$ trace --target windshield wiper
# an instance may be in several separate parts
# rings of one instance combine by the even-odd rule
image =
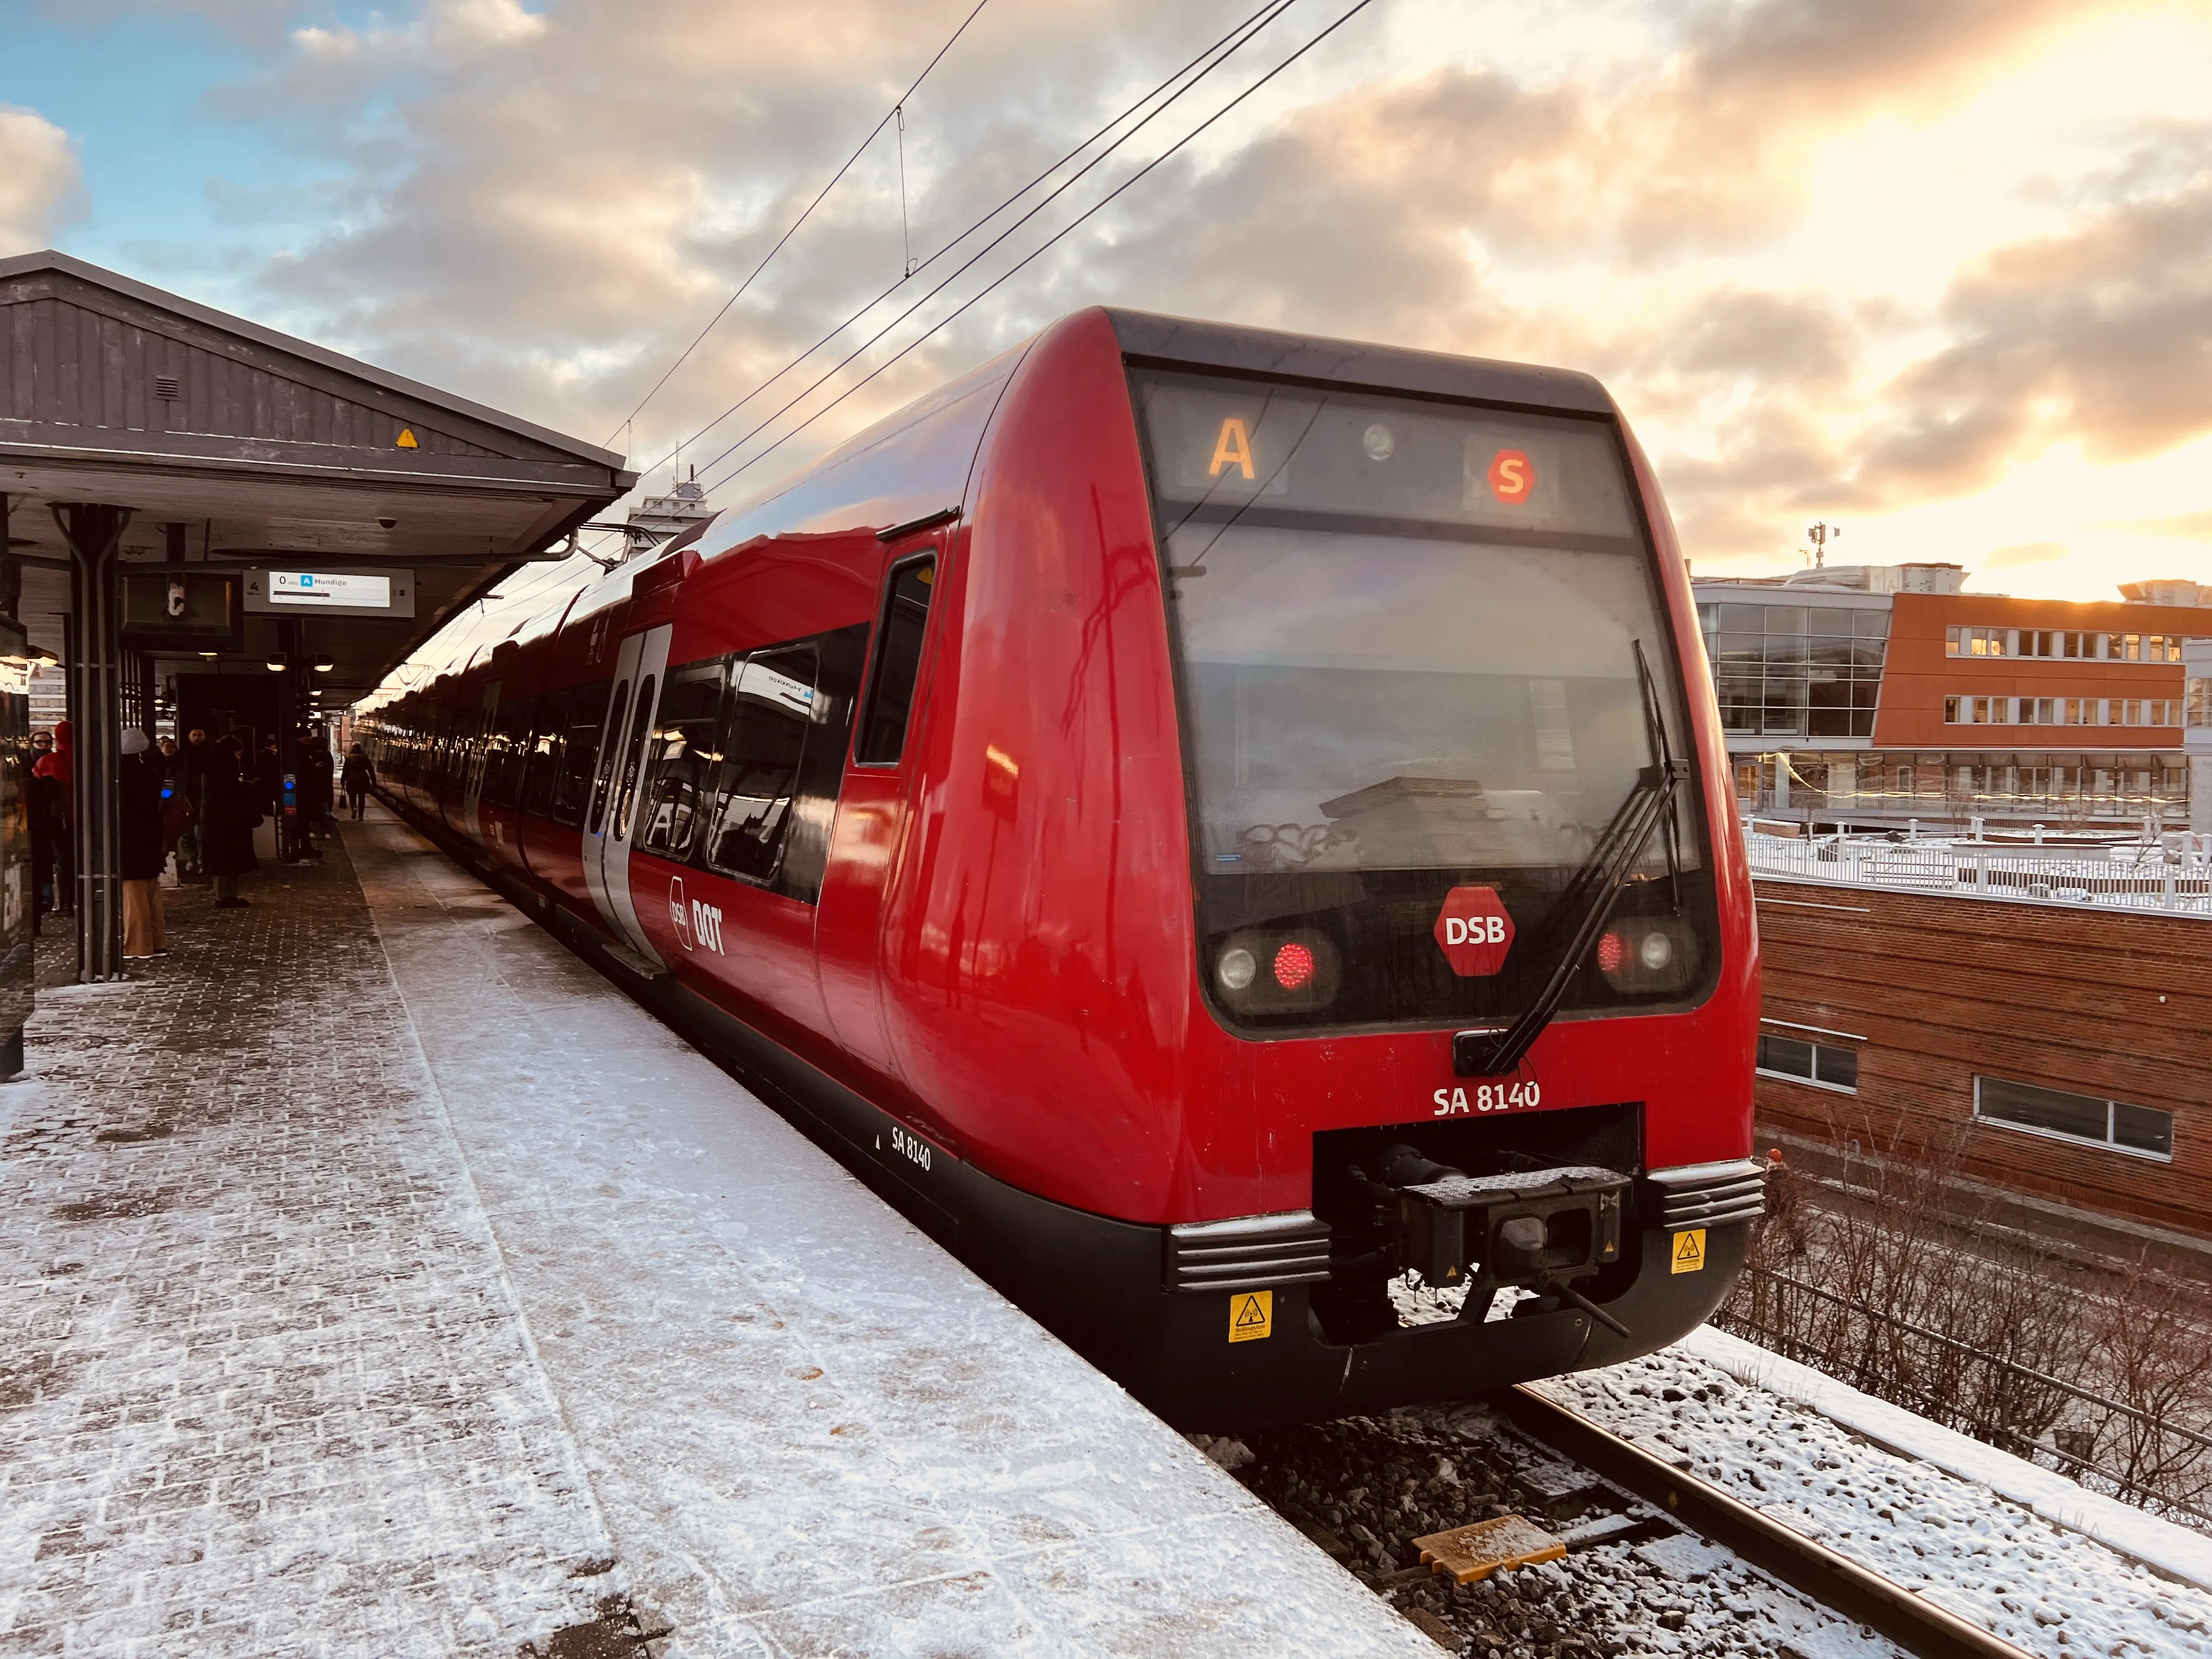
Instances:
[[[1663,842],[1675,911],[1681,908],[1678,824],[1671,809],[1675,793],[1690,777],[1690,762],[1673,756],[1663,712],[1639,639],[1633,643],[1652,764],[1640,769],[1637,782],[1553,908],[1550,933],[1571,927],[1572,932],[1540,994],[1511,1025],[1503,1030],[1478,1030],[1455,1033],[1453,1048],[1454,1072],[1460,1076],[1492,1077],[1511,1074],[1550,1023],[1618,902],[1623,883],[1656,829],[1664,823]]]

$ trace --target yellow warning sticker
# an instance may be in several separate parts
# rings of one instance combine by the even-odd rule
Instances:
[[[1268,1338],[1272,1330],[1272,1291],[1257,1291],[1231,1296],[1229,1340],[1231,1343]]]
[[[419,447],[418,441],[410,428],[402,427],[395,441],[395,447],[410,449],[416,449]]]
[[[1675,1235],[1671,1263],[1671,1273],[1677,1274],[1701,1271],[1705,1264],[1706,1232],[1705,1229],[1693,1229]]]

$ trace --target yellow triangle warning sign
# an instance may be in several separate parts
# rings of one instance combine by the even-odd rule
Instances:
[[[1703,1229],[1694,1229],[1675,1234],[1670,1271],[1676,1274],[1701,1271],[1705,1264],[1706,1231]]]
[[[1260,1291],[1231,1295],[1229,1339],[1231,1343],[1267,1338],[1272,1331],[1272,1291]]]
[[[408,449],[419,449],[419,443],[410,428],[402,427],[395,441],[395,447]]]

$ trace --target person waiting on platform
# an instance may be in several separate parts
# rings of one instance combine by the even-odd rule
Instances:
[[[239,896],[239,878],[258,868],[253,848],[253,832],[264,816],[264,793],[258,776],[247,771],[243,743],[234,734],[227,733],[215,743],[204,781],[206,811],[203,830],[203,869],[213,878],[218,908],[246,908],[250,902]]]
[[[191,728],[179,757],[184,797],[190,809],[190,817],[178,846],[179,880],[197,883],[207,879],[202,866],[202,828],[205,810],[205,776],[216,750],[204,728]]]
[[[167,856],[164,831],[163,774],[158,763],[149,756],[149,740],[146,732],[134,727],[123,731],[118,782],[118,849],[124,900],[124,955],[126,959],[161,957],[167,954],[162,901],[159,880]]]
[[[373,788],[376,781],[374,767],[360,743],[351,744],[343,765],[341,781],[349,805],[351,817],[356,821],[362,819],[369,790]]]
[[[67,836],[66,791],[51,772],[38,770],[38,763],[52,752],[52,732],[42,731],[33,735],[33,766],[26,790],[33,866],[33,933],[38,935],[42,915],[59,909],[66,913],[66,895],[59,891],[57,878],[62,840]]]
[[[64,916],[75,915],[77,883],[76,850],[74,834],[73,749],[71,722],[65,719],[57,722],[52,734],[52,749],[38,759],[32,770],[34,779],[46,781],[50,787],[46,792],[60,822],[54,842],[57,869],[55,882],[55,910]]]

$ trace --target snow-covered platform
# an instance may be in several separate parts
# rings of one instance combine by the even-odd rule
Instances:
[[[175,954],[142,984],[46,994],[31,1032],[33,1080],[0,1091],[0,1316],[15,1339],[0,1361],[0,1650],[127,1655],[1080,1655],[1435,1654],[1434,1645],[1188,1445],[878,1200],[834,1162],[481,884],[396,823],[352,826],[320,869],[266,872],[249,912],[214,912],[200,891],[173,896]]]

